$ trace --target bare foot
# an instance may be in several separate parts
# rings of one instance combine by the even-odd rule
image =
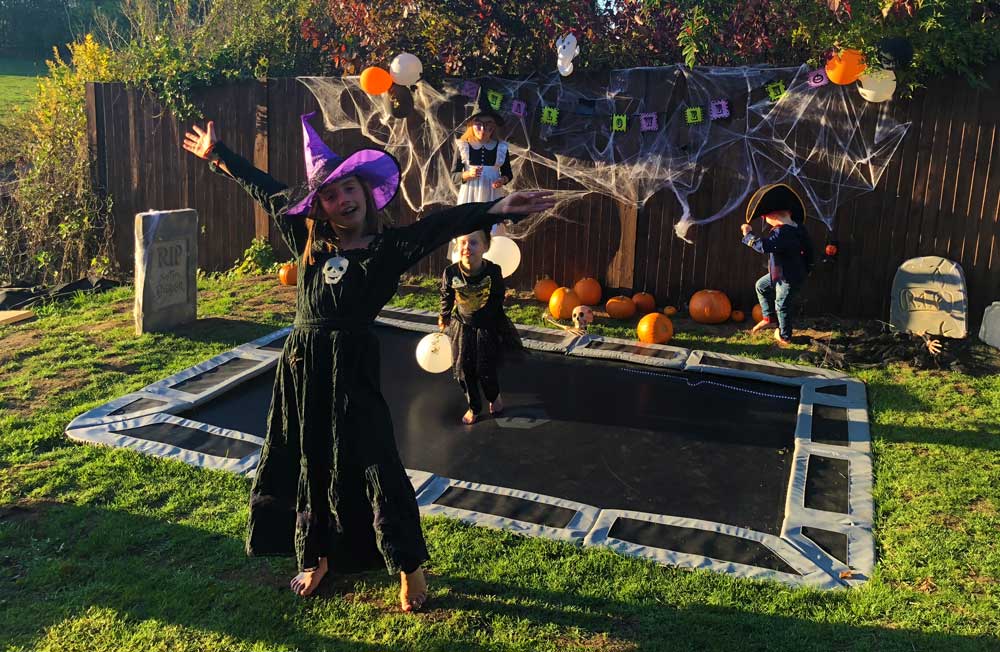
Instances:
[[[477,416],[470,408],[463,416],[462,420],[465,425],[470,425],[476,422]]]
[[[758,332],[766,328],[777,328],[777,323],[767,318],[765,318],[760,321],[754,326],[752,328],[750,332],[753,334]]]
[[[294,577],[290,583],[291,590],[300,596],[308,596],[312,594],[318,586],[328,570],[327,558],[320,558],[317,568],[314,570],[301,572]]]
[[[500,397],[498,395],[497,399],[489,404],[489,410],[492,415],[496,415],[500,414],[503,410],[503,403]]]
[[[418,611],[422,608],[428,597],[428,589],[426,580],[422,568],[419,568],[412,573],[408,574],[400,572],[401,583],[400,596],[400,603],[402,611],[407,612],[413,612]]]
[[[791,345],[791,341],[783,338],[782,337],[779,330],[774,330],[774,338],[779,346],[784,347]]]

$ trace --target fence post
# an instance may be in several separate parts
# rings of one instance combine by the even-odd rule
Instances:
[[[266,80],[256,82],[254,95],[255,99],[255,129],[253,155],[253,163],[255,167],[266,172],[269,171],[268,142],[269,123],[268,104],[268,84]],[[264,209],[254,201],[255,237],[270,242],[270,218]]]

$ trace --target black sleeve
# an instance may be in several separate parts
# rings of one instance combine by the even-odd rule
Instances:
[[[450,266],[443,271],[440,289],[440,316],[443,322],[447,325],[450,321],[454,307],[455,297],[455,292],[451,285],[451,277],[449,273]]]
[[[455,160],[451,172],[456,184],[460,185],[464,183],[461,175],[465,169],[465,165],[460,152],[456,146],[455,151]]]
[[[792,227],[788,228],[783,227],[778,229],[773,230],[767,237],[762,240],[762,248],[765,253],[782,253],[797,254],[800,250],[800,241],[797,228]]]
[[[513,180],[513,175],[510,163],[510,158],[511,158],[508,145],[508,151],[504,161],[500,168],[500,173],[502,177],[505,177],[509,180]]]
[[[494,263],[490,263],[490,273],[491,279],[490,294],[487,301],[484,312],[489,315],[496,316],[502,314],[506,287],[500,266]]]
[[[486,213],[497,201],[481,203],[467,203],[430,214],[410,225],[390,230],[388,235],[399,256],[399,267],[397,271],[401,273],[453,238],[479,230],[490,229],[494,224],[504,220],[518,221],[528,216],[512,214],[495,215]]]
[[[276,180],[265,172],[255,167],[247,160],[229,149],[221,140],[215,144],[210,155],[210,169],[215,172],[234,179],[274,220],[285,242],[292,251],[299,255],[303,253],[308,234],[303,217],[288,217],[286,211],[288,207],[289,193],[286,185]],[[220,162],[224,164],[231,175],[226,175],[219,167]]]

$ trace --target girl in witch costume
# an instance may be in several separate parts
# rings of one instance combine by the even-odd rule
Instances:
[[[763,317],[750,331],[754,333],[766,328],[777,327],[774,337],[780,346],[791,344],[793,303],[800,291],[813,264],[812,244],[805,226],[805,206],[798,194],[787,184],[772,184],[761,188],[751,197],[746,215],[746,223],[742,225],[743,243],[760,253],[768,254],[768,272],[758,280],[755,287]],[[763,239],[752,232],[751,221],[758,216],[772,229]]]
[[[500,266],[482,257],[489,248],[491,237],[488,230],[484,229],[456,238],[460,259],[445,269],[441,284],[441,310],[438,321],[441,331],[447,330],[452,343],[454,375],[465,393],[469,408],[462,421],[469,426],[476,421],[482,409],[480,386],[489,404],[489,412],[496,416],[503,410],[497,370],[506,352],[522,352],[523,348],[515,327],[503,311],[505,288]]]
[[[481,90],[476,101],[477,107],[466,121],[465,131],[456,142],[456,156],[452,172],[459,185],[457,204],[491,201],[503,196],[502,188],[512,180],[513,175],[510,163],[508,142],[496,138],[497,129],[503,125],[504,119],[486,100],[485,95]],[[453,240],[448,251],[449,260],[454,261],[458,254]],[[496,224],[490,234],[495,235],[504,233],[502,225]]]
[[[469,204],[433,214],[405,228],[382,228],[380,213],[398,191],[401,170],[395,159],[381,150],[362,149],[344,159],[331,152],[308,123],[311,114],[302,117],[308,194],[296,202],[287,187],[227,148],[215,135],[213,122],[185,134],[184,149],[211,161],[211,168],[233,178],[272,216],[286,243],[301,259],[297,282],[295,322],[278,363],[265,442],[251,492],[247,552],[252,555],[296,555],[300,571],[291,582],[291,589],[302,596],[312,594],[327,571],[352,571],[381,566],[401,575],[401,610],[418,610],[426,599],[426,584],[421,565],[429,558],[421,529],[415,495],[399,457],[388,407],[380,391],[379,344],[371,326],[379,311],[395,292],[401,273],[456,235],[490,227],[499,219],[517,219],[554,206],[548,191],[515,193],[498,202]]]

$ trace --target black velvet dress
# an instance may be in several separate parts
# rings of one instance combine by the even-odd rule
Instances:
[[[314,251],[315,263],[298,271],[295,323],[278,364],[263,451],[251,491],[247,552],[251,555],[296,555],[300,569],[316,567],[320,557],[328,557],[331,572],[353,571],[385,566],[390,573],[411,572],[428,559],[415,496],[398,453],[389,410],[380,390],[380,344],[371,327],[379,311],[395,293],[401,273],[453,237],[489,227],[500,218],[487,214],[490,203],[466,204],[436,213],[405,227],[384,229],[366,249]],[[304,218],[286,216],[289,194],[285,186],[218,143],[212,152],[275,221],[290,249],[301,258],[307,235]]]

